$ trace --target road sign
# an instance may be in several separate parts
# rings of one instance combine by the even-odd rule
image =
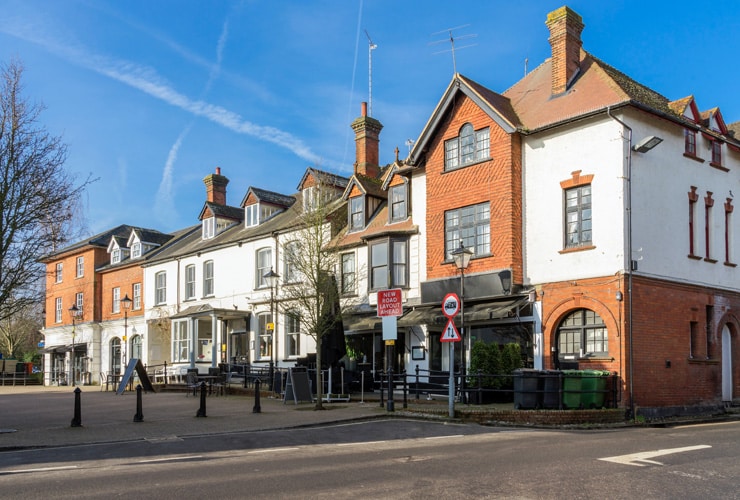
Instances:
[[[441,335],[440,342],[457,342],[461,341],[461,337],[453,322],[454,321],[450,318],[446,326]]]
[[[442,310],[444,315],[448,318],[452,318],[458,314],[460,310],[460,300],[456,293],[448,293],[444,298],[442,305]]]
[[[379,290],[377,293],[377,313],[379,317],[388,316],[400,316],[403,314],[402,301],[402,293],[401,289],[388,289],[386,290]]]

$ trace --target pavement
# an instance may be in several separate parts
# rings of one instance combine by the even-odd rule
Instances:
[[[81,426],[71,426],[75,416],[76,388],[67,386],[57,387],[29,386],[0,386],[0,451],[29,448],[142,440],[158,440],[189,436],[301,427],[385,417],[388,412],[376,401],[360,401],[358,397],[348,401],[324,403],[325,411],[315,410],[314,403],[300,403],[262,396],[260,400],[260,413],[255,413],[255,397],[245,395],[207,396],[205,400],[205,417],[198,417],[201,396],[188,396],[183,392],[141,393],[141,422],[133,421],[138,412],[136,391],[119,394],[101,391],[99,386],[81,386],[79,395],[80,403],[79,420]]]

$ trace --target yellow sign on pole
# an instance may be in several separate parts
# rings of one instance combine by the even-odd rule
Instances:
[[[267,323],[266,328],[266,330],[271,331],[275,330],[274,329],[274,323],[270,322],[271,323]]]
[[[395,340],[386,340],[385,343],[386,346],[391,346],[395,345]]]

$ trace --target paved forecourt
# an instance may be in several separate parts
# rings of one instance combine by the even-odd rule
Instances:
[[[75,387],[42,387],[36,386],[16,387],[0,386],[0,451],[22,447],[52,446],[178,437],[241,431],[253,431],[304,426],[376,417],[387,414],[377,403],[345,402],[325,403],[326,411],[315,411],[313,403],[294,403],[266,397],[260,398],[260,413],[254,413],[255,400],[253,396],[234,395],[224,396],[207,396],[206,401],[206,417],[196,417],[200,406],[200,396],[193,397],[180,392],[142,393],[142,422],[133,422],[137,411],[136,391],[118,395],[113,392],[100,391],[98,386],[80,386],[80,427],[71,427],[75,412]]]

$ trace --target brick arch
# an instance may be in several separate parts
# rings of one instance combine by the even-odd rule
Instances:
[[[556,332],[556,328],[567,314],[577,309],[589,309],[597,313],[602,319],[610,335],[614,332],[616,337],[619,333],[619,323],[610,308],[600,300],[591,297],[583,296],[573,297],[561,301],[548,312],[543,319],[542,326],[543,335],[547,340],[549,346],[554,345]]]
[[[717,329],[716,333],[719,340],[720,347],[721,371],[720,390],[724,401],[725,391],[729,392],[728,396],[736,399],[740,391],[740,321],[734,312],[726,312],[720,319],[717,324]],[[726,346],[724,340],[724,330],[726,326],[729,333],[729,346]],[[729,366],[725,368],[726,356],[729,358]],[[729,347],[729,355],[724,352],[725,347]],[[730,384],[729,387],[724,384]]]

